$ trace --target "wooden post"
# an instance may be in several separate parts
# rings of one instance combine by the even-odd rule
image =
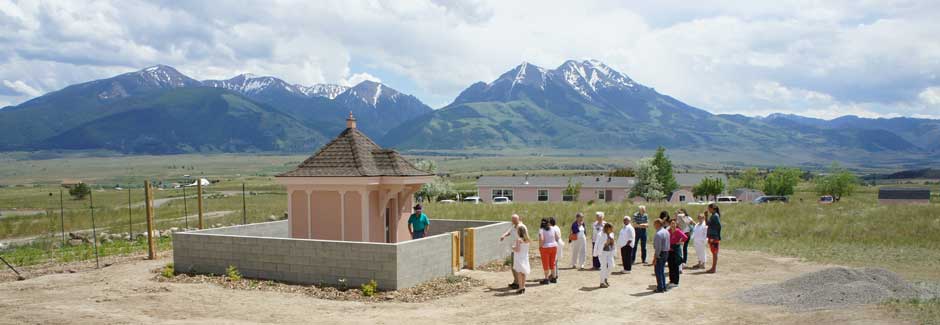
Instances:
[[[100,268],[99,256],[98,247],[97,243],[98,241],[96,230],[96,225],[94,213],[93,194],[93,189],[89,194],[90,211],[92,224],[93,236],[92,240],[94,248],[96,263],[96,268]]]
[[[474,241],[475,235],[475,228],[466,228],[466,236],[464,239],[464,247],[463,252],[464,256],[465,266],[468,269],[473,270],[475,267],[474,255],[475,251]]]
[[[460,270],[460,231],[452,232],[452,264],[454,274]]]
[[[154,244],[153,235],[154,232],[153,227],[154,220],[153,219],[153,195],[151,185],[149,180],[145,180],[145,195],[146,215],[147,231],[148,253],[148,259],[152,260],[156,258],[156,253]]]
[[[204,229],[203,206],[203,193],[201,181],[203,179],[199,178],[197,181],[197,193],[198,199],[197,197],[198,219],[198,229]]]

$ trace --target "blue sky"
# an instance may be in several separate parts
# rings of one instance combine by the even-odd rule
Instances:
[[[0,106],[13,105],[74,83],[103,78],[157,64],[168,64],[197,79],[227,78],[245,72],[275,76],[299,84],[329,83],[352,84],[365,79],[379,80],[436,108],[448,104],[460,91],[476,81],[490,81],[523,61],[552,69],[568,59],[598,59],[638,81],[695,106],[714,112],[762,115],[778,112],[828,118],[849,114],[872,117],[910,116],[940,118],[940,7],[939,1],[667,1],[645,2],[599,1],[281,1],[249,2],[203,1],[0,1]]]

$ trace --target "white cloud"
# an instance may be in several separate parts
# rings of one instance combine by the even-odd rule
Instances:
[[[377,82],[381,82],[381,79],[372,75],[368,73],[357,73],[352,75],[348,78],[344,80],[341,84],[347,86],[354,86],[362,82],[367,80]]]
[[[935,107],[940,106],[940,87],[928,87],[918,94],[918,98],[925,104],[929,106],[933,106]]]
[[[42,92],[34,88],[19,80],[13,81],[12,82],[8,80],[3,80],[2,83],[4,86],[20,94],[32,97],[40,96]]]
[[[243,72],[277,76],[294,83],[352,83],[370,78],[391,81],[406,79],[409,86],[390,84],[440,108],[471,83],[491,80],[524,60],[551,69],[568,59],[596,58],[661,92],[715,113],[771,111],[829,116],[829,112],[854,112],[876,116],[912,115],[940,117],[934,101],[940,64],[940,1],[844,1],[809,3],[803,1],[747,2],[721,0],[702,4],[676,0],[647,3],[478,0],[470,2],[443,0],[393,2],[385,1],[343,1],[238,3],[146,1],[13,3],[0,1],[0,79],[20,81],[42,92],[155,64],[168,64],[199,79],[227,78]],[[0,101],[23,102],[31,95],[0,95]]]

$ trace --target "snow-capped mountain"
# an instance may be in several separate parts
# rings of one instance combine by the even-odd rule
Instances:
[[[97,98],[103,100],[110,100],[128,97],[146,91],[157,89],[166,89],[199,86],[199,82],[179,72],[175,69],[171,67],[163,65],[155,65],[141,70],[120,75],[108,79],[98,80],[77,86],[98,88],[97,94]]]
[[[479,82],[472,85],[458,96],[454,103],[460,103],[480,101],[509,100],[536,95],[528,92],[544,93],[548,87],[550,92],[567,90],[579,95],[586,101],[604,101],[603,98],[608,92],[630,90],[638,85],[626,75],[611,68],[597,60],[585,60],[580,62],[573,60],[568,60],[556,69],[549,70],[524,62],[513,69],[503,74],[493,82],[487,83]]]
[[[322,97],[330,99],[334,99],[340,94],[351,88],[346,86],[334,84],[316,84],[312,86],[305,86],[297,84],[295,86],[304,94],[311,97]]]
[[[413,96],[402,93],[381,83],[370,81],[363,81],[335,97],[335,102],[350,111],[365,122],[361,123],[367,132],[372,127],[374,132],[383,134],[392,128],[410,119],[432,111],[432,109]]]

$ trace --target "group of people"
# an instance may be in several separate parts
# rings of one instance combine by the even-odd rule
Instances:
[[[615,258],[618,251],[623,265],[622,274],[630,274],[640,252],[640,263],[647,266],[653,265],[656,278],[656,292],[662,293],[679,286],[680,275],[687,264],[689,241],[693,243],[698,260],[690,269],[701,269],[706,267],[708,256],[705,251],[707,246],[711,253],[711,266],[705,273],[716,273],[721,232],[720,208],[714,203],[710,203],[705,212],[699,213],[695,222],[685,209],[679,209],[673,216],[667,211],[661,211],[658,219],[654,220],[653,249],[652,263],[647,264],[647,230],[649,226],[649,217],[645,206],[639,206],[637,212],[623,217],[623,224],[617,236],[614,232],[614,225],[605,221],[605,212],[597,212],[591,228],[591,239],[592,269],[600,270],[600,288],[609,287],[608,279],[615,265]],[[500,237],[501,241],[509,237],[513,244],[511,253],[513,281],[509,286],[520,294],[525,292],[526,278],[531,271],[529,263],[529,249],[531,242],[527,229],[518,215],[512,214],[512,226]],[[555,217],[541,219],[538,235],[538,243],[544,274],[541,284],[558,283],[558,264],[562,255],[564,243],[561,230],[557,225]],[[582,213],[577,213],[575,222],[571,226],[567,241],[571,247],[571,268],[584,269],[587,251],[587,227]]]

